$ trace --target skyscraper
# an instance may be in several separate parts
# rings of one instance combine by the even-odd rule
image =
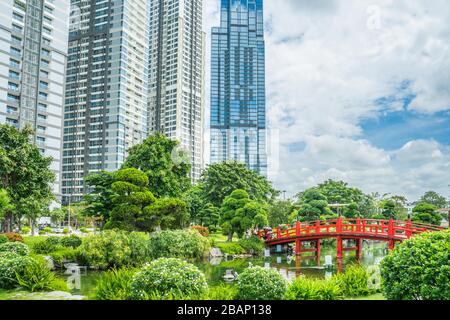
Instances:
[[[149,0],[139,0],[108,1],[102,0],[71,0],[72,12],[69,39],[69,49],[67,69],[64,126],[63,185],[62,189],[64,203],[80,201],[82,195],[87,192],[83,178],[91,173],[103,170],[114,171],[120,168],[126,158],[128,149],[143,140],[148,135],[148,82]]]
[[[161,132],[170,138],[181,142],[181,146],[187,151],[192,166],[191,177],[193,181],[199,180],[203,164],[203,128],[204,106],[204,49],[205,35],[202,30],[202,0],[150,0],[150,29],[149,100],[149,126],[150,132]]]
[[[216,163],[231,160],[235,160],[246,164],[249,168],[258,172],[263,175],[267,175],[266,117],[265,74],[265,49],[263,15],[263,0],[221,0],[221,25],[212,29],[211,86],[211,162]]]
[[[56,174],[57,179],[53,189],[55,194],[59,196],[61,192],[60,184],[63,106],[64,102],[64,78],[67,53],[68,22],[69,8],[68,1],[42,0],[1,0],[0,5],[0,123],[6,123],[21,128],[31,124],[35,131],[35,142],[45,156],[51,156],[54,160],[50,167]]]

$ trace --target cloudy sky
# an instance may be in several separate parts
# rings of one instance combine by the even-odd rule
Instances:
[[[404,195],[414,201],[427,190],[435,190],[446,196],[450,196],[450,93],[450,6],[447,0],[379,0],[375,1],[357,0],[265,0],[267,106],[268,125],[271,130],[270,177],[277,188],[287,191],[290,195],[330,178],[344,180],[368,193],[376,191]],[[207,83],[209,82],[210,28],[219,24],[219,0],[205,0],[205,30],[208,36],[207,65]],[[206,106],[209,110],[209,97]]]

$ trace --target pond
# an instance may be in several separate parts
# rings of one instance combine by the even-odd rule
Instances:
[[[344,270],[346,266],[356,263],[357,259],[354,252],[346,252],[342,261],[342,264],[338,264],[336,258],[336,250],[334,245],[323,245],[320,260],[312,259],[306,257],[298,259],[294,258],[290,259],[287,254],[273,254],[269,257],[263,257],[243,259],[221,258],[208,261],[195,263],[205,274],[210,285],[218,285],[225,282],[223,277],[228,270],[233,270],[239,274],[251,265],[277,269],[286,279],[292,280],[301,275],[316,278],[327,278],[340,271]],[[96,286],[96,282],[102,272],[80,270],[80,276],[66,272],[62,272],[59,274],[70,282],[72,288],[71,294],[87,296],[92,295]],[[387,253],[387,245],[383,242],[364,242],[362,256],[360,263],[366,266],[372,266],[378,264]],[[325,263],[331,259],[332,263],[332,268],[324,267]]]

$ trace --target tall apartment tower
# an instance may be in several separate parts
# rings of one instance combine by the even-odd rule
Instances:
[[[221,25],[212,29],[211,86],[211,163],[217,163],[229,160],[235,160],[246,164],[251,169],[263,175],[267,175],[266,117],[265,70],[265,49],[263,15],[263,0],[221,0]]]
[[[204,107],[204,65],[205,35],[202,29],[202,0],[150,0],[150,35],[149,94],[149,126],[150,132],[161,132],[171,139],[180,141],[183,148],[189,156],[192,168],[191,177],[193,181],[198,181],[203,167],[203,129]]]
[[[43,0],[0,0],[0,123],[6,123],[21,129],[30,124],[35,130],[34,140],[44,155],[53,157],[54,160],[50,168],[56,173],[57,179],[53,187],[55,195],[59,196],[61,192],[61,161],[62,135],[65,71],[67,52],[69,1]]]
[[[66,85],[66,93],[64,123],[64,141],[62,190],[64,203],[79,201],[84,193],[89,192],[84,184],[84,177],[92,173],[102,171],[114,171],[120,168],[126,158],[128,149],[134,145],[143,141],[148,134],[148,113],[147,104],[148,100],[149,26],[149,0],[71,0],[71,14]]]

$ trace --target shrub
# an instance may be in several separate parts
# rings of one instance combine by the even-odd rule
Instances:
[[[4,243],[8,242],[8,239],[6,235],[0,234],[0,245]]]
[[[276,270],[263,268],[258,266],[245,269],[238,277],[237,282],[238,293],[237,298],[241,300],[281,300],[284,298],[287,288],[287,284],[285,280]]]
[[[67,228],[64,228],[63,231],[64,234],[69,234],[70,232],[71,231]]]
[[[357,265],[353,265],[346,268],[345,272],[334,276],[335,279],[339,284],[345,296],[353,297],[360,296],[366,296],[372,293],[372,291],[369,287],[369,279],[370,275],[364,267]]]
[[[8,242],[0,245],[0,252],[11,252],[19,254],[17,255],[25,256],[29,255],[30,251],[27,245],[23,243],[19,242]]]
[[[65,247],[67,247],[78,248],[82,243],[82,239],[79,237],[75,235],[70,235],[72,236],[62,238],[61,241],[61,245]]]
[[[239,241],[239,245],[245,249],[247,253],[253,254],[254,255],[258,255],[262,254],[265,248],[265,244],[263,240],[256,236],[253,236],[247,239],[243,239]]]
[[[32,292],[41,291],[51,291],[55,290],[62,291],[69,291],[66,283],[60,279],[58,279],[52,271],[48,267],[45,261],[31,259],[30,262],[25,265],[21,272],[16,272],[16,276],[17,282],[20,286]]]
[[[59,237],[51,236],[52,237],[48,237],[45,241],[50,244],[53,245],[57,246],[58,245],[61,243],[61,239]]]
[[[151,238],[149,244],[149,249],[152,257],[156,259],[161,257],[165,257],[189,259],[197,259],[202,258],[208,254],[210,249],[210,244],[208,240],[200,235],[196,230],[167,230],[158,233]]]
[[[21,233],[24,234],[29,234],[31,232],[31,228],[27,226],[23,227],[22,226]]]
[[[23,238],[19,233],[9,232],[11,233],[6,233],[4,234],[8,239],[9,242],[22,242],[23,244],[24,240]]]
[[[81,253],[81,257],[92,267],[102,269],[128,267],[138,266],[143,264],[148,258],[149,254],[147,245],[148,243],[148,238],[143,234],[138,233],[113,230],[107,230],[99,234],[90,236],[84,240],[82,244],[79,248]]]
[[[301,276],[296,279],[289,287],[286,294],[286,300],[337,300],[342,299],[344,295],[342,290],[338,282],[333,278],[329,280],[319,279],[311,279]]]
[[[12,289],[18,285],[16,274],[21,274],[26,266],[30,261],[32,259],[26,256],[22,256],[16,253],[12,252],[0,252],[0,288],[5,289]]]
[[[52,258],[54,262],[57,266],[62,267],[65,262],[77,262],[78,260],[79,252],[77,249],[69,248],[61,248],[49,253],[48,255]]]
[[[450,247],[450,231],[441,231],[443,232],[426,233],[415,237],[400,244],[388,256],[384,258],[381,264],[381,269],[382,285],[385,297],[391,300],[450,300],[450,288],[449,284],[450,274],[450,261],[449,257]]]
[[[81,229],[80,227],[80,232],[85,233],[89,233],[90,232],[86,227],[82,227]]]
[[[246,251],[240,244],[236,243],[233,243],[227,242],[225,243],[218,243],[216,246],[223,252],[221,253],[232,255],[239,255],[244,254],[247,252]]]
[[[191,229],[198,231],[202,236],[207,237],[209,236],[209,229],[207,227],[199,226],[192,226]]]
[[[49,239],[45,239],[35,243],[32,245],[32,249],[33,253],[40,254],[48,254],[55,251],[60,247],[50,241],[46,241]]]
[[[46,234],[54,232],[52,231],[54,230],[50,227],[46,227],[41,230],[42,231]]]
[[[45,235],[48,233],[44,230],[39,230],[38,234],[41,235]]]
[[[196,266],[175,258],[162,258],[153,261],[142,269],[142,270],[134,276],[131,286],[131,293],[130,297],[135,300],[163,299],[178,298],[200,297],[207,295],[208,287],[205,276]]]
[[[122,268],[118,270],[116,269],[111,270],[104,273],[102,275],[97,281],[97,285],[95,295],[96,300],[125,300],[129,299],[131,292],[131,284],[133,277],[138,271],[137,269]]]

